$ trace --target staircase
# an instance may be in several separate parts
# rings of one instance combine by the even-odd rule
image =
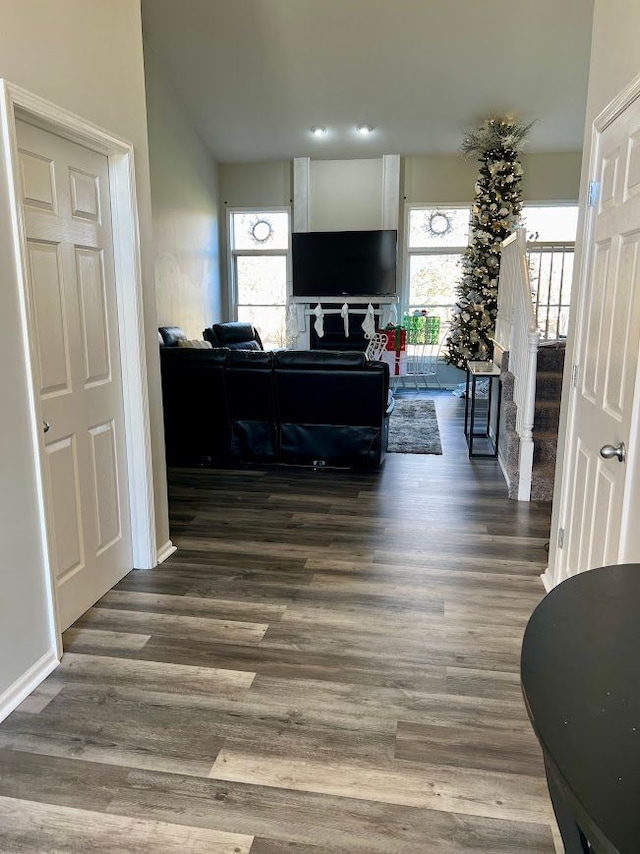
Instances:
[[[494,358],[500,359],[502,391],[501,420],[498,455],[508,486],[510,498],[523,501],[550,501],[553,495],[559,415],[565,350],[564,339],[543,342],[550,329],[549,310],[554,307],[559,322],[561,305],[548,305],[543,330],[535,309],[541,305],[536,295],[534,304],[525,228],[519,228],[502,243],[498,305],[494,342]]]
[[[534,448],[531,495],[531,500],[540,501],[548,501],[552,499],[555,473],[556,453],[558,441],[558,427],[565,352],[566,346],[564,342],[542,343],[538,349],[535,410],[533,432]]]
[[[500,381],[501,385],[500,430],[498,442],[498,455],[508,487],[508,498],[518,500],[520,438],[516,428],[517,405],[514,399],[514,375],[508,368],[509,352],[504,352],[502,356]]]
[[[561,393],[565,351],[565,342],[550,342],[539,345],[537,356],[537,374],[533,429],[533,464],[531,478],[531,501],[551,501],[553,493]],[[514,376],[508,369],[508,353],[503,355],[501,379],[502,386],[501,423],[499,454],[508,486],[509,498],[518,499],[520,437],[516,429],[517,406],[513,398]]]

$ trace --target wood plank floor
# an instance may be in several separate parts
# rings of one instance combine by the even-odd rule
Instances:
[[[556,834],[539,749],[527,719],[519,686],[519,653],[525,623],[544,592],[538,575],[545,568],[550,506],[509,502],[497,462],[468,459],[462,433],[463,404],[448,393],[435,395],[443,447],[443,456],[389,455],[381,472],[356,473],[289,469],[173,471],[170,478],[172,537],[179,550],[156,571],[134,571],[65,633],[63,664],[0,727],[0,852],[187,852],[273,854],[455,854],[484,852],[554,854]]]

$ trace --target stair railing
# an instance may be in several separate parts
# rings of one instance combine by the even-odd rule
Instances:
[[[555,340],[566,338],[569,314],[575,242],[535,242],[529,241],[527,247],[528,268],[532,287],[532,298],[541,340]]]
[[[534,450],[533,431],[535,407],[537,356],[540,335],[538,330],[532,295],[527,258],[526,229],[519,228],[503,242],[500,269],[498,311],[496,326],[496,341],[501,348],[509,351],[509,371],[514,375],[514,401],[517,407],[516,430],[519,436],[519,466],[517,500],[530,501]]]

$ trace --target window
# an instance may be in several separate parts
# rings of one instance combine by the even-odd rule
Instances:
[[[459,262],[469,240],[470,207],[411,207],[408,212],[407,234],[408,274],[408,287],[405,302],[406,312],[410,315],[426,314],[439,317],[442,323],[448,322],[457,297],[456,290],[460,275]]]
[[[527,245],[532,292],[538,325],[543,340],[553,340],[567,336],[575,242],[578,213],[578,206],[541,206],[523,206],[522,223],[527,231]]]
[[[289,212],[280,210],[230,211],[230,244],[232,267],[233,302],[237,320],[250,322],[256,326],[266,349],[285,346],[285,311],[286,305],[290,239]]]
[[[406,313],[410,315],[426,314],[440,317],[442,323],[448,322],[457,299],[457,286],[460,276],[459,262],[469,240],[471,207],[409,207],[407,225],[407,255],[408,283],[404,301]],[[568,321],[578,207],[574,205],[528,205],[523,207],[522,224],[527,230],[530,273],[536,313],[543,340],[566,336]]]
[[[565,205],[559,206],[543,205],[537,206],[525,205],[522,210],[522,224],[527,230],[527,240],[533,242],[561,242],[574,244],[577,230],[578,207],[574,205]]]

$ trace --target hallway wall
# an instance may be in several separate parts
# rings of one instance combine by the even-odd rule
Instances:
[[[151,209],[140,0],[111,0],[107,3],[76,0],[3,0],[0,33],[0,76],[131,141],[135,146],[137,199],[139,212],[144,314],[155,495],[155,512],[158,547],[162,547],[169,538],[161,407],[151,232]],[[3,321],[0,358],[0,397],[5,415],[0,433],[0,540],[2,544],[0,604],[0,707],[9,690],[51,651],[46,561],[41,540],[35,452],[29,394],[29,376],[25,357],[18,292],[8,285],[17,279],[10,251],[0,253],[0,315]],[[0,229],[6,245],[11,226],[0,215]]]
[[[221,317],[221,296],[219,245],[218,169],[211,153],[193,129],[190,120],[159,64],[150,38],[145,36],[144,45],[150,165],[154,260],[158,325],[180,325],[190,338],[200,338],[203,328]]]

